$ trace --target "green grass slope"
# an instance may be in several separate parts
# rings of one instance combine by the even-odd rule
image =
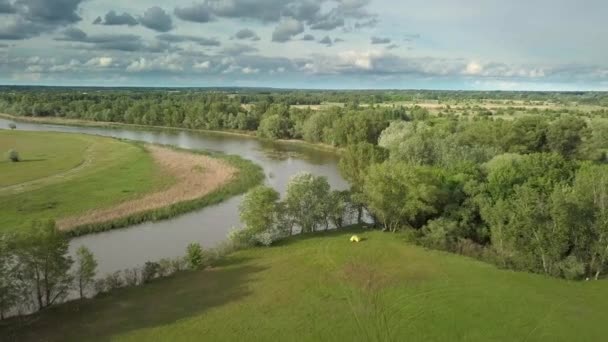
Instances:
[[[235,253],[214,268],[203,271],[183,273],[139,288],[123,289],[93,300],[71,303],[28,318],[28,323],[16,329],[14,320],[0,327],[0,336],[19,341],[85,341],[101,340],[124,341],[580,341],[602,341],[608,333],[608,284],[604,282],[571,282],[530,274],[499,270],[492,266],[468,258],[424,249],[407,244],[396,234],[355,230],[319,234],[291,239],[277,247],[246,250]],[[349,243],[349,237],[355,231],[366,239],[358,244]]]

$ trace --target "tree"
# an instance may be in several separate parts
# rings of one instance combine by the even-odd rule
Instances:
[[[385,230],[394,231],[405,226],[421,227],[433,215],[438,213],[444,196],[442,185],[441,176],[432,168],[409,165],[402,162],[388,161],[381,164],[376,164],[371,167],[364,183],[363,191],[371,212],[377,216],[383,224]]]
[[[65,297],[72,284],[72,278],[69,271],[74,262],[68,253],[68,239],[56,229],[54,221],[37,221],[32,224],[31,228],[21,235],[17,249],[19,260],[23,268],[23,276],[32,288],[38,309],[42,309],[52,305]]]
[[[81,246],[76,252],[76,264],[75,277],[77,284],[79,292],[80,298],[84,298],[85,291],[93,285],[96,274],[96,270],[98,265],[96,261],[92,252],[85,246]]]
[[[336,228],[342,228],[344,225],[344,220],[349,212],[350,202],[350,191],[341,191],[335,190],[330,192],[327,202],[325,215],[327,223],[326,225],[328,228],[330,223]]]
[[[278,192],[271,188],[266,186],[258,186],[249,191],[244,197],[239,209],[241,221],[245,224],[247,229],[254,234],[259,233],[274,228],[278,221],[278,202],[280,196]]]
[[[326,208],[330,187],[326,177],[318,177],[306,172],[302,172],[292,177],[287,187],[287,192],[285,201],[288,214],[292,217],[294,221],[301,229],[303,233],[314,232],[319,224],[325,221]]]
[[[339,164],[339,169],[342,176],[348,181],[351,186],[351,201],[357,207],[358,215],[358,223],[362,223],[364,206],[366,202],[362,191],[367,173],[370,166],[384,162],[388,157],[388,152],[384,149],[368,143],[360,143],[355,145],[348,145],[343,152]]]
[[[510,152],[523,154],[528,153],[543,152],[546,150],[548,125],[545,118],[537,116],[524,116],[514,121],[510,131],[506,137],[506,147]]]
[[[571,159],[576,157],[582,144],[588,133],[587,125],[584,119],[572,116],[567,116],[556,120],[548,127],[547,136],[548,145],[552,151],[560,154],[566,158]]]
[[[15,251],[15,243],[13,235],[5,234],[1,234],[0,237],[0,320],[4,319],[5,313],[18,304],[20,297],[21,291],[19,279],[17,275],[20,273],[19,264]]]
[[[594,165],[586,162],[577,172],[573,188],[578,207],[584,214],[580,215],[588,222],[588,229],[585,235],[589,237],[586,241],[582,248],[589,253],[588,265],[593,272],[596,280],[600,275],[608,266],[608,166],[604,165]]]
[[[187,246],[186,262],[187,262],[189,268],[194,270],[199,269],[203,265],[204,261],[203,249],[199,243],[192,243]]]
[[[439,158],[436,143],[438,138],[431,128],[425,122],[417,122],[395,121],[386,129],[381,133],[379,140],[378,145],[389,150],[391,159],[407,162],[413,165],[432,165],[436,163]]]

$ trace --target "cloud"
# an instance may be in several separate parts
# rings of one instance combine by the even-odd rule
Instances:
[[[113,59],[112,57],[95,57],[86,62],[85,65],[88,66],[98,67],[105,68],[109,67],[112,65]]]
[[[146,10],[143,16],[139,18],[139,22],[144,26],[150,29],[160,32],[167,32],[173,29],[173,25],[171,17],[164,10],[159,7],[155,6],[150,8]]]
[[[235,34],[235,38],[239,40],[249,40],[256,41],[260,40],[259,36],[252,30],[250,29],[245,28],[240,30]]]
[[[154,43],[145,42],[140,36],[129,34],[110,34],[88,35],[80,29],[71,27],[63,31],[63,37],[56,38],[55,40],[59,41],[74,42],[90,44],[95,48],[101,50],[113,50],[129,52],[141,51],[152,52],[162,52],[168,50],[169,46],[165,43],[162,42]]]
[[[391,39],[390,38],[372,37],[371,40],[371,44],[378,45],[385,44],[389,44],[391,43]]]
[[[171,72],[180,72],[184,71],[184,64],[180,56],[176,54],[168,54],[170,55],[165,55],[154,58],[149,58],[141,57],[133,61],[127,66],[126,71],[129,72],[142,72],[146,71],[148,72],[152,71]]]
[[[327,31],[336,29],[336,28],[344,26],[345,22],[344,18],[336,16],[332,14],[327,15],[320,18],[317,18],[310,26],[311,29],[316,30],[325,30]]]
[[[201,23],[206,23],[212,21],[212,15],[210,7],[204,3],[199,4],[194,4],[189,7],[185,7],[181,8],[177,7],[175,8],[174,13],[179,19],[186,21]]]
[[[17,9],[16,11],[15,5],[14,7],[9,0],[0,0],[0,14],[7,14],[16,13]]]
[[[7,40],[21,40],[31,38],[37,36],[46,31],[49,27],[41,24],[30,22],[26,20],[21,17],[12,16],[3,21],[0,25],[0,39]]]
[[[94,24],[106,25],[109,26],[120,25],[135,26],[139,24],[135,18],[129,14],[125,12],[123,14],[117,15],[115,11],[111,10],[105,16],[103,22],[99,16],[94,22]]]
[[[304,41],[314,41],[315,39],[315,37],[311,34],[307,34],[302,37],[303,42]]]
[[[284,20],[277,26],[273,32],[272,37],[272,42],[286,42],[290,40],[294,36],[304,32],[304,28],[303,24],[299,21],[294,19],[289,18]]]
[[[389,50],[391,50],[399,48],[400,47],[396,44],[392,44],[386,47]]]
[[[56,0],[52,1],[42,0],[16,0],[12,6],[10,1],[0,0],[0,13],[14,13],[7,17],[3,16],[0,22],[0,39],[11,40],[22,40],[38,36],[43,33],[54,32],[57,28],[78,22],[82,18],[77,14],[80,4],[85,0]]]
[[[328,46],[328,47],[333,45],[333,41],[332,40],[329,36],[325,36],[324,38],[319,41],[319,43],[324,45]]]
[[[371,28],[378,26],[379,20],[377,17],[374,17],[367,20],[356,22],[354,26],[356,29]]]
[[[25,19],[33,22],[58,25],[62,25],[75,23],[81,20],[81,18],[77,13],[79,6],[85,0],[16,0],[15,5],[19,13]]]
[[[196,43],[202,46],[219,46],[222,44],[217,39],[193,36],[187,35],[165,34],[161,34],[156,37],[159,40],[171,43],[175,43],[192,42]]]
[[[209,61],[203,61],[205,62],[195,63],[193,66],[194,69],[199,70],[209,70],[211,67],[211,62]]]
[[[256,48],[248,45],[242,44],[237,44],[230,46],[223,49],[222,52],[223,54],[235,56],[250,53],[256,52],[259,50]]]
[[[483,70],[483,66],[477,62],[473,61],[469,63],[468,63],[464,71],[464,74],[469,75],[480,75]]]

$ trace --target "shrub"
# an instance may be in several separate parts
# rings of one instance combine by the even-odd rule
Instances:
[[[12,130],[13,130],[17,128],[16,124],[15,123],[11,123],[7,126]]]
[[[173,273],[172,268],[172,260],[168,258],[162,258],[158,263],[159,267],[158,271],[158,275],[159,277],[163,277],[171,275]]]
[[[131,287],[136,286],[140,284],[140,279],[139,275],[140,273],[138,268],[131,268],[133,269],[128,269],[124,271],[124,278],[126,285],[127,286]]]
[[[115,289],[121,288],[124,284],[121,271],[116,271],[116,272],[109,274],[105,277],[105,287],[106,291],[111,291]]]
[[[158,276],[160,270],[160,266],[159,263],[149,261],[145,263],[141,273],[141,277],[142,283],[147,283],[149,282]]]
[[[201,245],[198,243],[190,243],[187,248],[186,261],[190,269],[199,269],[203,264],[203,251]]]
[[[286,233],[276,228],[273,228],[257,234],[253,237],[256,243],[267,247],[272,245],[273,243],[282,239],[286,237]]]
[[[422,230],[423,235],[420,240],[422,244],[426,247],[444,250],[448,251],[452,249],[454,244],[453,239],[453,233],[458,227],[458,223],[448,219],[441,218],[435,220],[429,221],[425,227]]]
[[[186,262],[184,258],[177,258],[172,260],[171,261],[171,272],[174,273],[179,272],[185,269],[186,269]]]
[[[12,162],[19,162],[20,160],[20,158],[18,153],[16,150],[12,150],[12,149],[8,151],[8,160]]]
[[[107,288],[105,279],[99,279],[94,282],[94,289],[97,294],[101,294],[107,292]]]
[[[580,279],[584,275],[585,271],[585,267],[584,263],[579,260],[575,256],[571,255],[566,258],[558,263],[557,265],[562,277],[569,280],[573,280]]]

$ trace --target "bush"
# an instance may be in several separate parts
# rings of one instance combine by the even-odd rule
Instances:
[[[8,155],[8,160],[12,162],[19,162],[20,160],[20,158],[18,152],[14,150],[9,150]]]
[[[7,126],[12,130],[13,130],[17,128],[16,124],[15,123],[11,123]]]
[[[131,287],[138,286],[140,283],[140,279],[139,275],[140,273],[138,268],[131,268],[133,269],[128,269],[124,271],[124,278],[126,285],[127,286]]]
[[[115,272],[107,275],[105,279],[105,287],[106,291],[112,291],[112,290],[120,288],[124,286],[124,284],[121,271],[117,271]]]
[[[192,243],[187,246],[186,262],[189,268],[194,270],[199,268],[203,265],[204,259],[202,247],[199,243]]]
[[[107,288],[105,279],[99,279],[94,282],[94,289],[97,294],[101,294],[107,292]]]
[[[453,232],[458,229],[458,223],[448,219],[441,218],[435,220],[429,221],[426,226],[422,230],[423,235],[420,240],[420,241],[425,247],[449,251],[452,249],[454,244],[453,240]]]
[[[158,263],[159,267],[158,272],[158,276],[161,277],[165,277],[170,275],[173,273],[172,266],[172,260],[168,258],[162,258]]]
[[[174,273],[179,272],[185,269],[186,269],[186,262],[184,258],[176,258],[171,261],[171,272]]]
[[[153,262],[148,262],[150,261],[146,262],[142,270],[141,275],[142,283],[147,283],[149,282],[158,276],[160,270],[160,266],[159,263]]]
[[[577,259],[575,256],[571,255],[566,258],[558,263],[557,265],[562,277],[569,280],[576,280],[582,278],[585,272],[585,267],[584,263]]]
[[[253,238],[256,243],[267,247],[272,245],[273,243],[282,239],[287,236],[284,232],[276,228],[273,228],[260,233],[256,234]]]

